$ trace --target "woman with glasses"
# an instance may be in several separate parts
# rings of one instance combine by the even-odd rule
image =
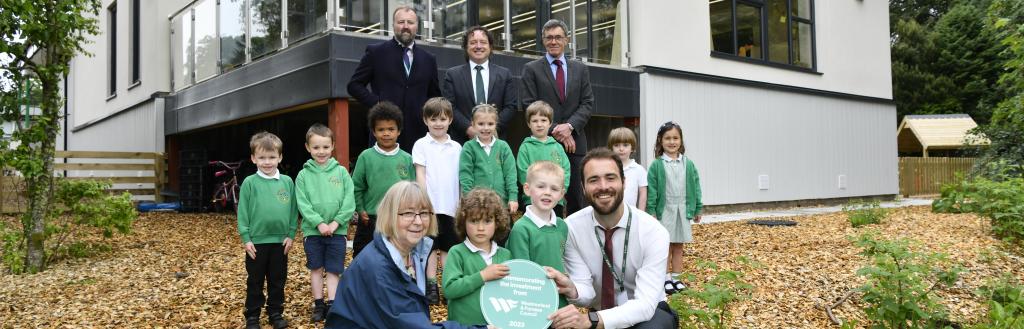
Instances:
[[[337,301],[329,311],[325,328],[489,328],[484,326],[464,326],[452,321],[435,324],[431,323],[425,291],[427,281],[425,268],[433,240],[427,236],[437,235],[437,225],[432,206],[425,190],[416,182],[400,181],[389,189],[378,206],[377,213],[376,233],[372,241],[350,265],[339,283],[337,290]]]

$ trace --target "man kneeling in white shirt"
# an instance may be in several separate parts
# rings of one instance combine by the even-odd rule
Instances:
[[[589,151],[581,164],[584,193],[591,206],[569,216],[566,221],[569,227],[569,235],[563,256],[568,276],[549,268],[548,275],[555,280],[559,292],[573,304],[560,309],[550,316],[553,328],[677,328],[679,319],[667,305],[663,286],[669,243],[669,234],[658,221],[644,212],[623,203],[624,176],[622,164],[613,152],[604,147]],[[576,306],[592,308],[590,314],[582,314],[577,310]]]

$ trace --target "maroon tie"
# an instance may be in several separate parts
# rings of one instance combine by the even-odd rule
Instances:
[[[565,74],[562,69],[562,62],[556,58],[553,62],[556,66],[556,81],[557,89],[559,96],[560,102],[564,102],[566,98],[566,87]]]
[[[606,310],[615,307],[615,286],[612,273],[613,269],[609,268],[608,264],[614,263],[612,243],[612,236],[614,232],[619,227],[614,227],[611,229],[604,229],[605,235],[605,253],[608,257],[608,261],[602,270],[601,309]]]

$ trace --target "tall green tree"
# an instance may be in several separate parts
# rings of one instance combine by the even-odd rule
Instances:
[[[0,79],[14,82],[15,87],[28,78],[36,79],[40,85],[38,107],[38,114],[32,116],[31,121],[14,132],[13,136],[19,143],[14,150],[5,150],[4,161],[19,171],[25,178],[29,207],[22,219],[26,240],[25,270],[31,273],[43,270],[45,266],[46,219],[54,188],[52,175],[55,144],[61,118],[62,98],[60,91],[60,82],[68,73],[70,59],[85,52],[82,46],[87,42],[86,36],[98,34],[97,18],[100,4],[99,0],[0,0],[0,56],[6,60],[0,60]],[[17,108],[5,104],[0,113],[6,119],[16,116]]]
[[[988,23],[1003,48],[1001,54],[1006,59],[1002,63],[1002,73],[997,82],[997,87],[1004,92],[1005,96],[996,106],[990,123],[978,127],[975,131],[988,138],[991,142],[983,154],[981,163],[1001,162],[1011,175],[1019,176],[1024,174],[1024,0],[995,0],[988,9]]]

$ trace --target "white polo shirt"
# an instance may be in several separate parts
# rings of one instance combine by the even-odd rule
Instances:
[[[624,203],[635,207],[639,207],[638,201],[639,193],[639,187],[648,187],[647,175],[647,171],[644,167],[640,165],[634,160],[630,158],[630,162],[624,166],[625,183],[624,184]]]
[[[669,246],[669,235],[666,229],[650,215],[631,206],[624,204],[625,211],[617,224],[618,229],[612,235],[612,256],[613,270],[617,273],[622,273],[622,255],[630,211],[632,215],[632,224],[629,234],[629,243],[624,276],[624,292],[615,287],[615,307],[598,311],[604,323],[605,329],[626,328],[651,319],[659,302],[665,300],[664,282]],[[565,252],[563,257],[568,275],[576,287],[578,295],[577,299],[568,301],[578,306],[600,308],[601,304],[600,297],[604,262],[599,238],[603,244],[604,234],[594,216],[593,207],[587,207],[573,214],[566,219],[569,231]]]
[[[433,139],[429,134],[416,141],[412,151],[413,164],[424,166],[426,175],[425,180],[427,192],[436,213],[454,217],[458,205],[460,189],[458,173],[459,169],[459,163],[462,147],[448,136],[446,142],[439,142]]]

